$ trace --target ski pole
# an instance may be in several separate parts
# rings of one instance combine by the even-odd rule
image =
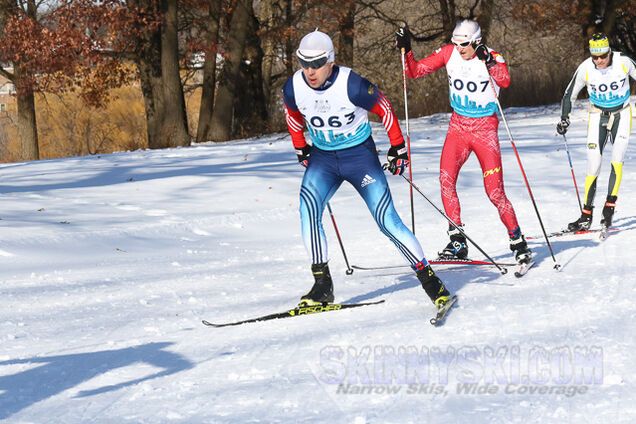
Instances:
[[[554,269],[556,270],[560,269],[561,265],[557,261],[555,257],[554,252],[548,237],[546,231],[530,186],[515,143],[510,130],[502,107],[492,78],[489,73],[489,82],[494,94],[495,100],[502,117],[502,120],[514,152],[518,163],[527,189],[540,224],[542,231],[550,252],[552,258],[554,262]]]
[[[568,159],[572,177],[575,189],[580,210],[582,211],[582,205],[580,197],[579,192],[578,186],[576,180],[570,153],[569,150],[566,136],[563,133],[563,138],[566,151]]]
[[[407,84],[405,49],[401,47],[401,56],[403,83],[403,87],[405,110],[406,132],[406,136],[407,152],[409,159],[411,159],[411,144],[410,139],[409,118],[408,107]],[[410,187],[410,201],[412,224],[412,231],[414,235],[415,233],[414,201],[413,189],[414,188]],[[412,183],[413,180],[412,165],[412,161],[413,160],[409,160],[409,179]]]
[[[453,220],[449,217],[428,198],[413,182],[409,180],[406,176],[402,175],[402,176],[409,184],[413,188],[431,205],[455,228],[468,240],[494,265],[499,269],[502,274],[506,274],[508,269],[503,268],[494,261],[492,257],[487,254],[481,247],[464,232],[463,229],[453,222]]]
[[[329,203],[327,201],[327,206],[331,219],[337,238],[344,258],[346,266],[347,266],[346,275],[351,275],[354,271],[350,266],[341,237],[340,233],[338,229],[332,209]]]

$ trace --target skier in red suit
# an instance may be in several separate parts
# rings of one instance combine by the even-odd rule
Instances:
[[[508,232],[510,247],[519,263],[530,262],[532,255],[519,226],[513,206],[506,196],[504,188],[502,162],[497,130],[498,124],[496,96],[501,88],[506,88],[511,84],[507,66],[502,56],[482,43],[481,30],[477,21],[463,20],[456,25],[450,44],[443,46],[430,55],[418,61],[411,50],[409,29],[405,27],[397,31],[397,47],[405,50],[406,73],[409,78],[418,78],[432,73],[442,68],[446,69],[448,75],[450,104],[453,110],[440,161],[440,174],[441,194],[445,212],[457,226],[462,227],[461,210],[456,188],[459,171],[473,151],[476,155],[482,168],[485,190],[490,200],[497,209],[501,220]],[[458,229],[450,225],[448,232],[451,241],[439,255],[444,257],[467,258],[468,250],[465,238]]]

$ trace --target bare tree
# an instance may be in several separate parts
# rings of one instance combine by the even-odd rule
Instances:
[[[229,31],[224,46],[224,63],[219,80],[219,84],[212,116],[212,124],[210,130],[210,139],[214,141],[225,141],[230,139],[232,135],[232,127],[234,111],[233,105],[237,90],[240,67],[250,26],[250,20],[252,5],[250,0],[238,0],[231,18]]]
[[[216,85],[217,59],[217,51],[218,51],[222,1],[220,0],[207,0],[207,27],[204,31],[204,36],[205,44],[204,48],[205,54],[203,72],[202,93],[196,139],[199,143],[210,139],[210,132]]]

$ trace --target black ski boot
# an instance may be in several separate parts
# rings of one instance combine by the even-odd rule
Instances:
[[[584,206],[580,218],[575,221],[568,224],[568,230],[574,232],[576,231],[587,230],[591,227],[592,221],[592,211],[593,207]]]
[[[532,251],[528,247],[527,243],[523,234],[520,234],[519,237],[510,239],[510,250],[515,253],[515,258],[518,264],[526,264],[531,262],[532,258]]]
[[[443,251],[438,253],[439,257],[443,259],[466,259],[468,255],[468,248],[465,237],[456,227],[451,227],[447,232],[450,237],[450,241]],[[463,230],[463,226],[459,227]]]
[[[438,309],[442,308],[451,298],[451,294],[445,287],[442,281],[435,274],[430,265],[428,265],[423,269],[416,272],[417,277],[425,291]]]
[[[603,218],[601,221],[601,225],[606,228],[611,227],[612,223],[613,216],[615,208],[615,204],[617,200],[617,196],[608,195],[602,212]]]
[[[333,284],[327,262],[318,264],[313,264],[311,268],[315,281],[314,285],[308,293],[301,297],[299,304],[299,306],[309,306],[329,303],[333,303],[334,299],[333,288]]]

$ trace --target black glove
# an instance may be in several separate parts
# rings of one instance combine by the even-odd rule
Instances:
[[[408,166],[409,162],[408,152],[404,142],[399,145],[390,147],[387,153],[388,166],[388,170],[394,175],[402,175]]]
[[[296,152],[298,159],[299,162],[302,166],[307,167],[311,151],[311,148],[308,144],[300,149],[296,149]]]
[[[411,34],[409,30],[407,25],[404,26],[396,31],[396,45],[398,49],[404,49],[405,54],[411,51]]]
[[[496,62],[493,55],[488,49],[485,44],[481,43],[475,47],[475,53],[478,59],[484,62],[488,68],[489,67],[494,66]]]
[[[566,118],[562,118],[560,122],[558,123],[556,127],[557,133],[561,135],[565,135],[570,124],[570,120]]]

